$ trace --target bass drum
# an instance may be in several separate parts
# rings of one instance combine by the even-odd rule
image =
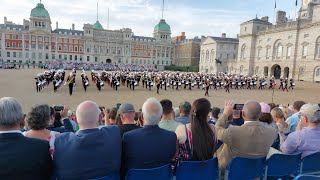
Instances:
[[[134,86],[137,86],[138,84],[135,80]]]

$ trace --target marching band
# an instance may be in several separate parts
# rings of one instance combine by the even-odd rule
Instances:
[[[230,93],[230,89],[236,90],[245,89],[251,90],[254,89],[263,90],[267,88],[268,81],[267,77],[249,76],[222,73],[214,74],[199,73],[173,72],[141,72],[119,71],[105,71],[100,72],[91,70],[91,81],[96,85],[98,92],[105,88],[105,83],[118,92],[121,83],[123,87],[126,87],[135,92],[136,87],[140,85],[140,80],[142,83],[142,88],[149,89],[150,92],[155,85],[158,95],[160,90],[164,89],[166,92],[169,87],[177,91],[182,88],[186,90],[199,89],[205,90],[205,96],[209,96],[209,89],[215,89],[213,90],[224,89],[226,93]],[[36,88],[38,93],[44,88],[48,86],[51,81],[54,85],[54,92],[56,92],[61,85],[65,78],[65,70],[51,70],[37,75],[36,80]],[[293,78],[290,79],[281,77],[280,82],[279,89],[281,89],[288,92],[289,89],[294,89],[295,85]],[[72,95],[73,90],[76,85],[75,83],[76,75],[76,71],[74,68],[67,78],[64,84],[69,86],[69,94]],[[84,69],[81,73],[81,80],[85,93],[89,87],[90,81]],[[274,90],[277,83],[273,75],[269,80],[269,88]]]

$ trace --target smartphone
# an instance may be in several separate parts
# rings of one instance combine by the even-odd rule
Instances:
[[[242,111],[242,110],[244,106],[244,104],[235,104],[233,109],[235,110],[239,110]]]
[[[55,106],[53,107],[55,111],[62,111],[64,108],[64,106]]]

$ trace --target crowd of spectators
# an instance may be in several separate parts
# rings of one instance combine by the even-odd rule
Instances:
[[[276,153],[291,154],[302,153],[302,158],[320,151],[320,110],[319,105],[297,101],[291,106],[268,104],[264,102],[247,101],[244,105],[242,110],[237,109],[232,101],[227,101],[222,109],[215,107],[205,98],[198,99],[191,103],[186,101],[180,103],[178,108],[174,108],[172,101],[165,99],[159,101],[154,98],[147,99],[141,109],[137,110],[131,103],[127,102],[107,109],[91,101],[86,101],[78,105],[76,111],[72,112],[67,105],[62,108],[51,107],[46,104],[33,106],[27,114],[23,113],[21,105],[16,99],[9,97],[0,98],[0,160],[0,177],[7,179],[92,179],[107,176],[124,179],[129,169],[142,169],[158,167],[168,164],[172,164],[173,170],[178,166],[180,161],[202,161],[217,157],[222,174],[231,160],[236,157],[268,157]]]

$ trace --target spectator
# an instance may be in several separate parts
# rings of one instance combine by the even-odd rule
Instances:
[[[50,108],[49,106],[44,104],[45,105],[38,105],[33,107],[28,115],[27,122],[28,129],[31,129],[28,131],[23,133],[26,137],[40,139],[49,141],[50,149],[50,154],[53,155],[54,147],[54,143],[56,138],[60,133],[55,131],[51,131],[45,128],[49,126],[50,116]]]
[[[284,119],[286,119],[290,117],[292,113],[291,114],[291,110],[287,107],[282,105],[283,106],[279,106],[279,107],[282,111],[284,116]]]
[[[290,133],[295,131],[299,122],[300,118],[299,117],[298,111],[299,112],[301,107],[306,103],[302,101],[295,101],[293,105],[294,111],[293,109],[294,114],[287,119],[286,120],[286,124],[287,122],[290,130]]]
[[[239,110],[233,110],[233,114],[232,112],[233,117],[231,125],[238,126],[242,126],[244,124],[244,120],[241,116],[241,111]]]
[[[80,129],[76,134],[72,133],[65,133],[58,136],[55,142],[55,149],[53,157],[56,173],[58,179],[92,179],[101,177],[114,175],[120,171],[121,157],[121,138],[119,129],[115,126],[104,127],[100,129],[98,128],[99,122],[99,115],[101,111],[96,103],[89,101],[87,101],[82,103],[77,107],[76,114]]]
[[[286,134],[290,132],[289,131],[288,125],[285,121],[284,114],[280,108],[277,107],[271,110],[271,114],[273,119],[276,123],[279,134],[280,133]]]
[[[20,124],[23,120],[23,116],[22,107],[16,99],[8,97],[0,98],[0,149],[2,149],[0,152],[0,175],[1,179],[33,179],[35,180],[50,179],[52,172],[52,159],[50,155],[49,148],[49,142],[44,140],[29,138],[23,136],[20,130]]]
[[[173,119],[175,119],[172,105],[172,101],[168,100],[169,99],[165,99],[159,102],[162,106],[163,110],[162,118],[161,116],[161,121],[159,123],[159,127],[163,129],[165,129],[169,131],[175,132],[176,128],[180,125]]]
[[[217,121],[219,117],[220,112],[220,108],[214,107],[213,107],[211,111],[211,115],[210,118],[209,123],[215,125],[215,124]]]
[[[177,119],[176,117],[176,122],[186,125],[186,124],[190,123],[189,116],[191,108],[191,104],[189,102],[185,101],[181,103],[179,107],[180,111],[180,115]]]
[[[185,125],[181,125],[177,127],[176,133],[178,138],[179,144],[179,156],[184,160],[189,160],[200,161],[207,160],[212,158],[215,151],[215,147],[217,143],[216,135],[214,125],[208,123],[208,116],[210,112],[210,108],[211,106],[210,102],[206,99],[202,98],[203,99],[198,99],[194,101],[191,109],[191,123]]]
[[[261,115],[261,107],[259,103],[254,101],[250,101],[246,102],[243,108],[242,115],[245,121],[243,126],[230,126],[226,130],[228,116],[232,114],[234,106],[233,102],[227,101],[223,113],[220,117],[216,125],[217,135],[218,139],[225,143],[217,150],[217,155],[219,162],[219,166],[222,171],[224,171],[228,165],[231,159],[235,157],[256,157],[267,156],[268,153],[271,146],[277,137],[277,133],[275,129],[269,126],[265,126],[258,120]]]
[[[113,125],[117,125],[117,113],[118,109],[116,108],[112,108],[110,111],[109,115],[108,120],[106,118],[105,124],[106,122],[106,126]]]
[[[175,119],[179,117],[180,115],[180,109],[178,108],[174,108]]]
[[[162,113],[162,108],[160,103],[154,98],[150,98],[143,104],[142,111],[142,119],[144,122],[144,128],[138,129],[125,133],[123,137],[123,160],[122,164],[124,168],[124,174],[121,175],[125,177],[126,171],[133,168],[137,169],[148,168],[153,168],[161,166],[170,163],[174,157],[176,152],[176,145],[177,139],[175,133],[159,128],[158,124],[159,124]]]
[[[259,119],[259,121],[264,123],[265,124],[269,125],[276,129],[277,128],[275,123],[274,122],[270,113],[271,111],[271,107],[266,103],[262,102],[261,104],[260,102],[261,110],[261,115]]]
[[[79,128],[75,121],[73,120],[74,116],[74,113],[70,110],[69,109],[67,116],[67,117],[69,120],[73,128],[73,132],[75,132],[79,130]]]
[[[126,104],[121,104],[117,113],[121,120],[122,123],[123,124],[118,126],[120,130],[121,136],[122,137],[124,133],[128,132],[132,130],[140,128],[140,127],[135,124],[135,119],[134,121],[135,115],[135,110],[133,105],[128,103],[124,103]]]
[[[270,107],[270,111],[278,106],[274,103],[268,103],[270,104],[266,104]]]
[[[309,104],[305,104],[300,108],[300,112],[298,114],[300,117],[300,121],[297,127],[296,131],[288,135],[287,139],[283,142],[280,148],[283,153],[288,154],[302,153],[302,157],[304,157],[320,151],[320,137],[319,139],[320,133],[320,109],[318,105]]]
[[[64,106],[64,108],[62,112],[60,113],[56,113],[54,109],[55,108],[50,107],[50,118],[49,125],[47,129],[51,131],[54,131],[62,133],[67,132],[74,132],[73,129],[73,127],[69,120],[67,116],[69,109],[69,107],[68,106]],[[61,126],[61,120],[61,118],[63,123],[62,124],[64,126]],[[58,125],[59,123],[60,125]],[[59,122],[56,122],[57,121]]]

